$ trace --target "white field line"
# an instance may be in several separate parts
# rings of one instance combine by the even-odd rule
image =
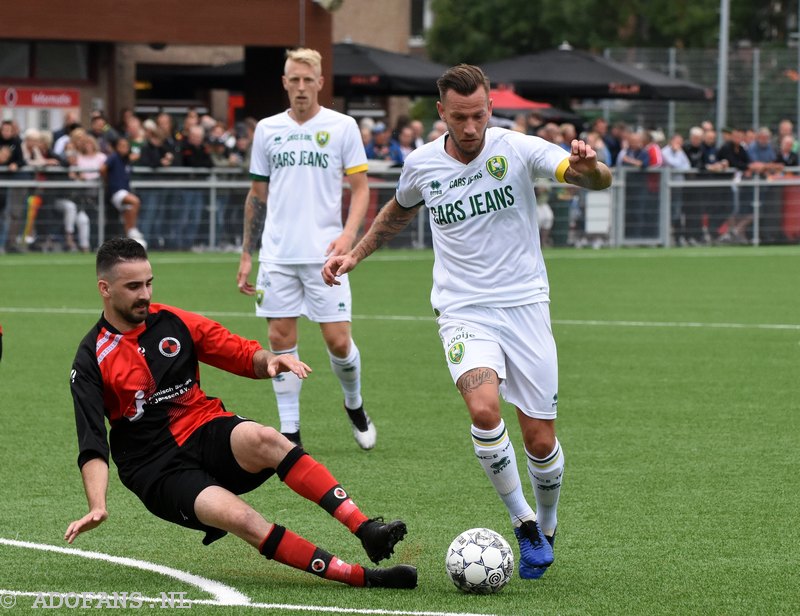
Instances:
[[[669,328],[692,328],[758,330],[781,330],[800,331],[800,323],[747,323],[660,321],[552,319],[555,325],[572,326],[634,327]],[[0,306],[0,313],[35,314],[91,315],[99,317],[102,311],[100,307],[91,309],[79,308],[13,307]],[[354,320],[400,321],[420,322],[435,322],[434,316],[397,315],[353,315]],[[216,318],[255,318],[254,312],[208,311],[200,311],[204,316]]]
[[[796,258],[800,253],[798,246],[771,246],[769,247],[738,247],[730,248],[696,249],[590,250],[557,250],[544,252],[545,261],[558,260],[636,259],[699,258],[731,258],[781,257]],[[230,253],[172,254],[163,256],[158,253],[151,253],[150,258],[154,264],[197,264],[238,263],[239,259],[238,253]],[[19,259],[0,259],[0,267],[86,266],[94,263],[93,259],[69,258],[54,254],[51,258]],[[429,249],[411,252],[399,252],[388,250],[370,256],[368,262],[408,262],[433,261],[433,254]]]
[[[133,568],[154,572],[184,582],[212,595],[220,604],[233,605],[241,605],[250,603],[250,598],[235,589],[224,584],[176,569],[132,558],[115,556],[102,553],[66,547],[0,538],[0,544],[16,547],[73,555],[93,560],[99,560]]]
[[[490,614],[476,614],[430,611],[408,611],[330,606],[303,605],[253,602],[250,598],[233,588],[219,582],[176,569],[141,560],[73,548],[0,538],[0,544],[15,547],[72,555],[93,560],[100,560],[119,565],[154,572],[187,583],[213,596],[211,600],[175,597],[176,602],[182,605],[190,604],[218,606],[233,606],[272,610],[394,616],[495,616]],[[4,607],[14,607],[4,596],[20,596],[38,598],[44,596],[72,599],[77,595],[88,600],[102,600],[111,596],[113,602],[113,593],[74,592],[70,593],[41,591],[37,592],[0,589],[0,603]],[[164,606],[165,599],[137,595],[136,599],[146,603]]]

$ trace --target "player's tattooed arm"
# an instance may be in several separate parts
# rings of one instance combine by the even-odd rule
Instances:
[[[258,249],[266,217],[267,205],[267,184],[264,182],[253,182],[253,185],[248,193],[245,205],[243,236],[243,251],[251,253]]]
[[[460,393],[464,396],[473,392],[485,384],[498,384],[498,378],[496,372],[489,368],[475,368],[462,375],[457,381],[456,385]]]
[[[404,208],[397,203],[396,199],[392,198],[381,210],[367,233],[352,251],[353,256],[359,261],[364,259],[393,238],[406,227],[417,214],[421,204],[410,208]]]

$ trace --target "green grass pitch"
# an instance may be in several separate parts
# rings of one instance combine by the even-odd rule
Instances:
[[[487,525],[514,542],[506,513],[473,457],[467,412],[449,377],[429,304],[432,256],[429,252],[380,252],[353,272],[354,336],[362,352],[364,399],[378,430],[378,446],[369,453],[356,448],[316,325],[301,322],[300,356],[315,369],[302,392],[303,437],[307,450],[330,468],[367,514],[406,519],[410,532],[392,559],[419,567],[420,583],[416,591],[350,589],[265,560],[243,542],[230,537],[204,548],[200,534],[157,520],[121,485],[112,468],[108,522],[79,538],[73,547],[156,563],[227,584],[268,609],[191,604],[193,614],[300,614],[338,607],[339,613],[532,614],[795,614],[800,612],[800,480],[800,248],[787,247],[667,250],[547,251],[553,325],[559,352],[560,378],[558,433],[567,459],[554,567],[537,583],[516,578],[497,596],[469,596],[459,593],[445,575],[444,556],[451,539],[467,528]],[[0,257],[0,322],[4,330],[0,392],[0,539],[61,546],[67,523],[85,514],[86,506],[76,462],[76,438],[67,376],[78,342],[100,315],[92,255],[30,255]],[[193,585],[156,573],[72,555],[0,544],[0,589],[29,592],[139,592],[148,597],[175,591],[197,601],[212,598]],[[155,300],[207,314],[236,332],[266,342],[266,324],[252,315],[252,300],[236,291],[237,255],[153,254]],[[323,511],[273,479],[245,498],[270,520],[279,522],[346,560],[367,563],[358,541]],[[243,379],[204,366],[201,383],[208,394],[221,397],[229,409],[269,424],[278,421],[270,383]],[[505,416],[522,465],[519,430],[508,406]],[[22,594],[9,614],[32,607],[35,597]]]

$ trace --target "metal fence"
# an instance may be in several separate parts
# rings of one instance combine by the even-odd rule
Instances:
[[[625,246],[632,245],[673,246],[735,242],[753,244],[800,243],[800,168],[787,169],[780,176],[743,178],[732,173],[700,173],[662,169],[647,171],[615,168],[612,188],[597,192],[546,182],[537,185],[540,207],[549,206],[555,217],[548,242],[557,246]],[[136,169],[130,186],[142,202],[138,226],[153,250],[240,250],[243,220],[243,205],[251,183],[247,175],[235,169],[178,169],[162,170]],[[77,181],[69,179],[66,170],[0,172],[0,207],[4,207],[0,224],[0,247],[6,251],[94,249],[107,237],[123,232],[118,212],[106,201],[101,181]],[[394,195],[398,171],[369,176],[371,192],[365,227],[370,225],[381,206]],[[431,246],[430,218],[424,213],[390,243],[393,248],[419,248]],[[346,216],[350,193],[346,188],[343,196]]]
[[[797,48],[772,48],[741,47],[732,49],[728,55],[728,93],[725,124],[745,129],[766,126],[774,130],[782,119],[792,119],[796,129],[800,128],[800,91]],[[669,134],[677,132],[685,135],[690,127],[708,119],[716,123],[716,105],[715,101],[686,102],[617,100],[613,101],[585,101],[575,109],[587,115],[603,115],[612,122],[619,121],[646,128],[660,128]],[[611,48],[604,51],[607,57],[617,61],[695,82],[711,89],[717,88],[719,58],[717,49],[637,48]]]

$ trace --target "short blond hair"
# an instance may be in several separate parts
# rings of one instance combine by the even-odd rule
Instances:
[[[321,54],[316,50],[308,48],[299,48],[286,51],[286,62],[284,68],[284,73],[286,73],[288,69],[288,63],[291,61],[305,64],[313,68],[318,72],[321,72]]]

